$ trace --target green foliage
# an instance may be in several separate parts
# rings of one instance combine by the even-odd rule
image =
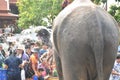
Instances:
[[[117,22],[120,22],[120,4],[119,6],[113,5],[110,7],[110,10],[108,12],[115,18]],[[93,2],[97,4],[104,3],[104,4],[108,1],[106,0],[92,0]],[[120,1],[120,0],[114,0],[119,3]]]
[[[31,25],[35,26],[40,25],[46,25],[45,20],[44,22],[43,18],[48,18],[49,23],[53,24],[52,23],[52,22],[56,15],[60,12],[61,8],[61,4],[59,3],[62,3],[62,0],[19,0],[18,7],[20,13],[19,15],[20,17],[18,21],[18,26],[26,28]]]
[[[94,0],[94,3],[99,4],[100,2],[100,0]]]
[[[120,22],[120,6],[112,5],[110,8],[109,13],[115,18],[117,22]]]
[[[102,3],[106,3],[108,1],[106,0],[101,0]]]
[[[120,2],[120,0],[115,0],[116,2]]]
[[[61,5],[63,0],[19,0],[18,7],[20,15],[19,13],[19,15],[18,26],[23,28],[27,28],[32,25],[34,26],[41,25],[45,26],[47,25],[46,21],[43,20],[43,18],[47,18],[49,23],[52,24],[53,20],[56,16],[61,10]],[[113,15],[118,22],[120,21],[120,17],[119,19],[120,15],[119,16],[120,12],[119,8],[116,8],[115,6],[111,8],[109,12],[112,16]],[[108,0],[92,0],[93,2],[97,4],[104,3]],[[120,0],[116,0],[116,1],[120,1]]]
[[[92,0],[95,4],[106,3],[107,0]]]

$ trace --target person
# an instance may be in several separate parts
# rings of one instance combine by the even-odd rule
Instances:
[[[120,44],[118,47],[118,55],[120,52]]]
[[[18,45],[16,49],[17,55],[17,57],[22,59],[22,60],[26,58],[26,54],[24,54],[24,46],[22,45]]]
[[[39,54],[39,59],[46,51],[47,53],[48,46],[44,44],[42,47],[42,49],[40,49]]]
[[[32,54],[31,50],[30,45],[26,45],[25,48],[25,52],[28,56],[28,60],[26,60],[26,62],[24,66],[25,72],[25,76],[26,80],[32,80],[32,75],[34,74],[30,74],[30,69],[29,71],[30,63],[30,59],[29,61],[31,54],[32,56]]]
[[[5,59],[3,55],[2,54],[1,52],[0,55],[0,68],[4,67],[3,66],[4,59]]]
[[[21,73],[20,68],[22,68],[22,60],[20,58],[16,57],[16,51],[15,51],[5,60],[4,64],[4,68],[7,69],[7,80],[21,80]]]
[[[112,70],[111,75],[112,80],[120,80],[120,54],[118,54],[116,58],[116,60],[114,64],[114,66]]]
[[[31,45],[25,45],[25,50],[26,54],[30,57],[32,54],[31,49]]]
[[[43,68],[39,68],[36,73],[33,77],[33,80],[44,80],[44,76],[43,78],[42,73],[44,70]]]
[[[49,64],[52,65],[53,57],[53,51],[50,47],[47,52],[46,52],[42,55],[41,55],[40,59],[41,63],[45,58]]]
[[[54,77],[58,77],[58,74],[56,69],[56,65],[55,61],[54,61],[51,66],[52,70],[52,76]]]
[[[2,53],[2,54],[5,58],[5,54],[6,56],[4,49],[3,51],[3,47],[1,43],[0,46],[0,53]]]
[[[41,47],[42,43],[41,43],[37,41],[37,43],[36,41],[34,47],[41,48],[42,46]]]
[[[10,56],[11,55],[13,50],[14,50],[14,43],[13,42],[9,42],[8,53],[7,57],[8,56]]]
[[[0,68],[3,67],[3,65],[2,67],[5,57],[5,52],[2,47],[2,44],[0,44]]]
[[[30,65],[32,70],[31,71],[33,70],[33,75],[37,73],[36,72],[38,67],[38,61],[39,63],[38,56],[38,50],[35,48],[34,48],[30,51],[32,51],[32,55],[30,57]]]

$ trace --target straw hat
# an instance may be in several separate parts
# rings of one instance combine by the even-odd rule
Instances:
[[[17,49],[24,50],[24,46],[22,45],[18,45]]]

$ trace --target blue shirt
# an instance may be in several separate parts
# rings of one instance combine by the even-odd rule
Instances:
[[[38,80],[38,78],[35,74],[35,76],[33,76],[33,80]]]
[[[120,44],[118,47],[118,52],[120,52]]]
[[[47,50],[41,49],[39,52],[39,57],[45,53],[46,51],[47,53]]]
[[[39,77],[35,75],[33,76],[33,80],[43,80],[45,79],[41,76]]]
[[[22,62],[22,60],[21,59],[16,57],[17,56],[12,55],[10,56],[6,59],[4,63],[8,66],[8,69],[6,69],[10,72],[20,72],[20,70],[19,66]]]

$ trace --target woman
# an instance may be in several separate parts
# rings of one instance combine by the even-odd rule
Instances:
[[[27,58],[24,66],[25,72],[25,76],[26,80],[32,80],[32,75],[34,74],[31,74],[30,67],[30,60],[29,59],[32,54],[30,45],[26,45],[25,48],[26,52],[25,50],[26,55],[27,53],[28,59]]]

